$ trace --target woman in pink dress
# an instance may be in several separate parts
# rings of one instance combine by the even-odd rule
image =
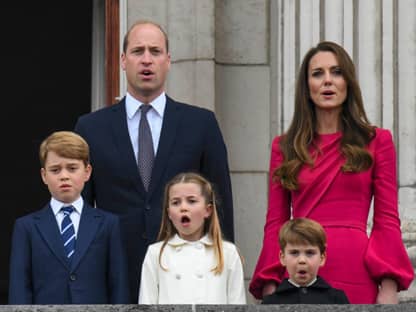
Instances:
[[[402,240],[398,210],[398,198],[395,149],[390,131],[371,125],[366,116],[353,62],[344,49],[335,43],[326,41],[309,50],[302,63],[296,85],[295,108],[293,119],[287,132],[273,140],[270,164],[269,201],[262,248],[249,289],[257,299],[274,292],[278,283],[287,275],[279,260],[278,232],[282,224],[292,217],[307,217],[322,223],[328,236],[327,261],[319,274],[335,288],[343,289],[352,303],[398,303],[398,291],[407,289],[414,277],[414,271]],[[367,221],[372,201],[374,206],[371,234],[367,235]]]

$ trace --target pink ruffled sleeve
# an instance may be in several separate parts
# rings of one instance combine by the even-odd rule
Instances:
[[[395,149],[390,131],[383,129],[377,129],[376,136],[370,144],[370,150],[373,154],[374,160],[373,180],[374,204],[374,210],[373,225],[365,258],[365,262],[368,269],[373,278],[380,282],[384,278],[393,278],[398,284],[399,290],[404,290],[408,288],[414,277],[414,270],[402,240],[402,236],[398,211],[398,194],[396,168],[396,154]]]
[[[282,224],[290,218],[290,193],[281,186],[280,182],[272,180],[272,176],[275,169],[280,165],[283,160],[283,156],[280,150],[279,145],[280,137],[276,137],[272,143],[272,150],[270,159],[269,176],[269,197],[266,221],[264,228],[263,246],[251,281],[249,287],[249,291],[256,299],[262,299],[262,291],[264,286],[267,282],[274,281],[279,284],[286,269],[280,264],[279,257],[280,247],[278,241],[278,233]]]

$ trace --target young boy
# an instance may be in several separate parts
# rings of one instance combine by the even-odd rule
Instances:
[[[272,294],[263,298],[262,304],[345,304],[349,303],[344,291],[333,288],[317,275],[319,268],[325,264],[326,256],[326,237],[325,232],[320,224],[310,219],[304,218],[297,218],[288,221],[283,225],[279,232],[280,254],[280,261],[282,265],[286,267],[289,277],[283,280],[279,285],[276,291]]]
[[[90,177],[92,169],[89,162],[89,148],[85,140],[73,132],[61,131],[53,133],[43,141],[40,147],[41,177],[51,193],[51,200],[43,209],[17,219],[14,226],[10,265],[9,304],[120,304],[129,302],[126,260],[122,246],[118,218],[111,214],[89,206],[80,195],[85,183]]]

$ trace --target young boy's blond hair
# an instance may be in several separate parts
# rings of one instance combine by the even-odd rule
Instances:
[[[44,167],[49,152],[53,151],[60,157],[75,159],[83,161],[84,165],[88,165],[90,160],[89,151],[89,147],[86,141],[79,135],[74,132],[70,131],[57,131],[48,136],[41,144],[39,150],[39,154],[41,167]]]
[[[287,221],[281,228],[279,234],[279,240],[280,248],[283,252],[287,244],[292,244],[296,245],[303,244],[315,246],[319,248],[321,254],[324,254],[326,250],[326,234],[322,226],[317,222],[311,219],[305,218],[297,218]]]

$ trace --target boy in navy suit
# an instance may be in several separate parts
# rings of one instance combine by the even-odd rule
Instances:
[[[263,298],[262,304],[348,304],[349,302],[344,292],[341,290],[333,288],[323,279],[318,274],[319,268],[325,264],[326,258],[326,235],[322,226],[317,222],[307,218],[297,218],[288,221],[282,226],[279,233],[280,253],[280,260],[282,265],[286,267],[289,278],[284,279],[279,285],[277,289],[274,293]]]
[[[125,252],[121,242],[118,218],[110,213],[92,207],[86,203],[80,195],[85,183],[90,177],[92,168],[89,162],[89,146],[83,138],[73,132],[59,131],[53,133],[43,141],[40,147],[41,177],[51,193],[51,200],[43,209],[17,219],[14,226],[10,265],[9,304],[120,304],[129,302],[129,293]]]

